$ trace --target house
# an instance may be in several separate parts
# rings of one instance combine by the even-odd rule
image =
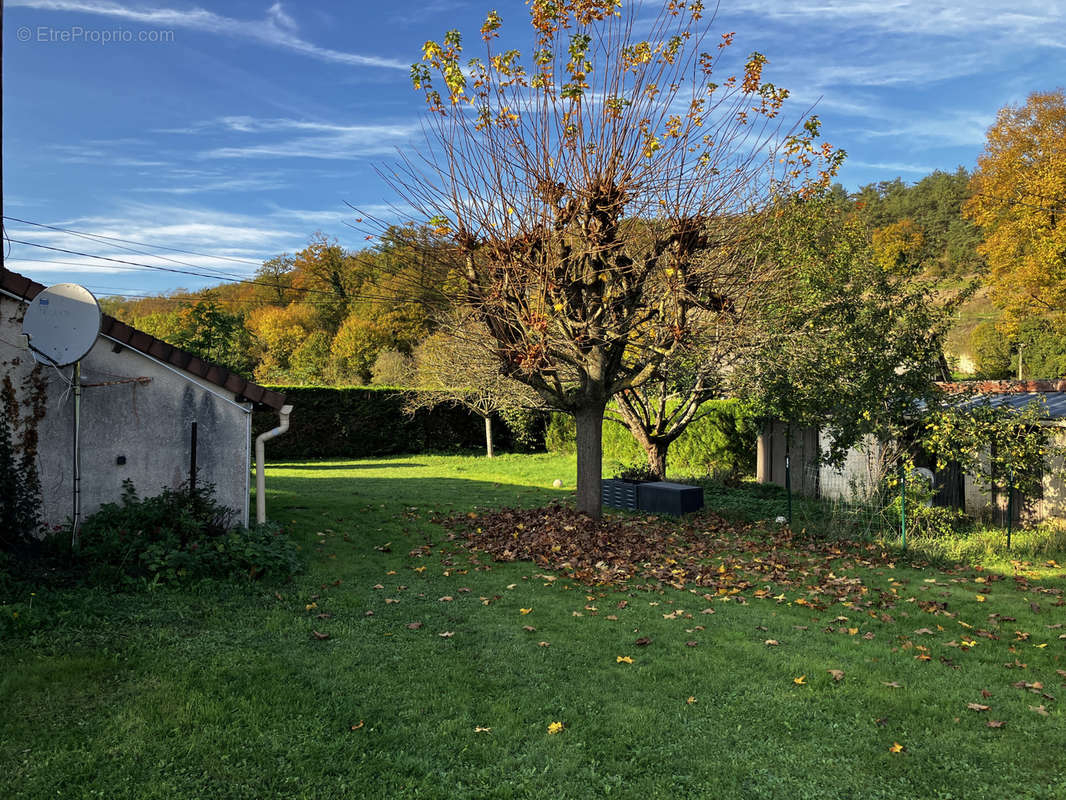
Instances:
[[[76,483],[80,490],[80,519],[91,513],[101,505],[121,499],[124,481],[131,480],[139,496],[151,496],[194,478],[200,485],[213,484],[219,502],[235,511],[235,523],[248,524],[249,514],[252,410],[268,410],[288,415],[284,397],[105,315],[98,337],[82,361],[78,446],[81,479],[74,481],[75,445],[72,369],[36,363],[22,335],[22,320],[29,303],[46,287],[6,269],[0,273],[0,380],[11,383],[19,400],[21,430],[35,429],[44,523],[57,527],[74,518]]]
[[[869,500],[891,466],[886,444],[868,436],[850,449],[840,467],[832,467],[820,462],[818,455],[829,447],[825,435],[816,428],[791,428],[780,422],[767,423],[758,440],[757,477],[758,482],[785,485],[785,453],[790,455],[790,479],[794,493],[860,505]],[[1054,454],[1043,475],[1040,490],[1026,498],[1016,493],[1012,506],[1016,519],[1033,522],[1049,519],[1066,519],[1066,380],[1040,380],[1036,381],[984,381],[939,384],[948,393],[967,393],[968,403],[981,403],[1020,410],[1035,400],[1043,410],[1041,422],[1051,433],[1051,439],[1062,449]],[[976,517],[990,509],[1000,518],[1009,506],[1005,493],[983,489],[972,477],[953,467],[934,472],[934,463],[924,463],[919,472],[932,482],[935,491],[933,504],[959,508]]]

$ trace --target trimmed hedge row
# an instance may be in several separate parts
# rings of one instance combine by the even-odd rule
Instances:
[[[692,474],[725,473],[733,475],[755,474],[757,426],[755,419],[738,400],[710,400],[701,409],[706,414],[690,424],[679,438],[671,444],[667,457],[667,471],[672,474]],[[646,456],[627,428],[605,419],[602,438],[604,459],[624,465],[647,465]],[[573,453],[575,449],[576,426],[572,417],[561,414],[553,414],[546,433],[546,446],[550,452]]]
[[[404,411],[404,391],[394,388],[360,387],[297,387],[271,386],[273,390],[285,393],[287,402],[293,406],[289,432],[267,443],[269,460],[366,457],[432,451],[484,450],[484,424],[481,418],[461,407],[442,405],[410,415]],[[494,426],[496,446],[502,449],[543,449],[543,422],[538,439],[536,420],[507,420],[517,428],[527,422],[531,429],[512,432],[508,425],[497,421]],[[275,412],[255,412],[253,419],[253,438],[277,425],[278,418]]]

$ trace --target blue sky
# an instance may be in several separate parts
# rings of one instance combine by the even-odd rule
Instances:
[[[82,238],[8,221],[8,237],[64,249],[169,267],[249,275],[264,258],[301,249],[318,229],[354,249],[366,243],[346,222],[354,217],[346,203],[373,211],[395,200],[373,170],[403,148],[417,145],[422,102],[410,86],[408,71],[425,41],[457,26],[472,46],[486,11],[495,7],[519,47],[528,9],[521,0],[396,0],[392,2],[117,0],[6,0],[3,139],[5,214],[33,222],[197,253],[163,251],[107,240]],[[767,78],[793,91],[792,115],[816,102],[825,138],[850,154],[840,179],[849,189],[899,176],[911,182],[936,169],[972,168],[998,108],[1023,102],[1030,92],[1066,85],[1066,0],[970,0],[723,0],[714,29],[736,32],[736,50],[767,55]],[[116,264],[13,243],[6,265],[47,284],[73,280],[104,294],[139,294],[212,283],[189,275],[121,268]]]

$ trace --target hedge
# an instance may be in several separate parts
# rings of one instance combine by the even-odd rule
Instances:
[[[270,386],[273,390],[284,393],[288,404],[293,406],[289,432],[268,442],[267,451],[270,460],[321,458],[352,458],[432,451],[484,450],[484,422],[479,416],[458,406],[441,405],[409,415],[404,410],[404,391],[393,388],[363,387],[303,387]],[[494,438],[498,449],[543,449],[544,420],[522,417],[494,423]],[[255,412],[253,416],[253,438],[278,425],[276,412]]]
[[[690,424],[678,439],[670,445],[667,456],[667,469],[670,474],[696,474],[724,473],[735,475],[754,474],[758,427],[754,418],[738,400],[709,400],[700,411],[706,414]],[[604,461],[626,465],[647,465],[646,455],[626,427],[605,419],[602,438]],[[546,446],[549,451],[559,453],[574,453],[576,430],[573,417],[557,413],[552,415],[546,434]]]

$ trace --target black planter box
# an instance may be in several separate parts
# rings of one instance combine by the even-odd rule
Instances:
[[[601,484],[601,499],[604,506],[626,510],[638,510],[638,483],[617,479],[604,479]]]
[[[637,509],[650,512],[680,515],[701,509],[704,505],[703,487],[693,486],[664,481],[639,484],[637,488]]]
[[[703,491],[702,487],[668,482],[637,482],[618,479],[603,479],[601,486],[601,497],[603,506],[625,510],[679,515],[701,509],[704,505]]]

